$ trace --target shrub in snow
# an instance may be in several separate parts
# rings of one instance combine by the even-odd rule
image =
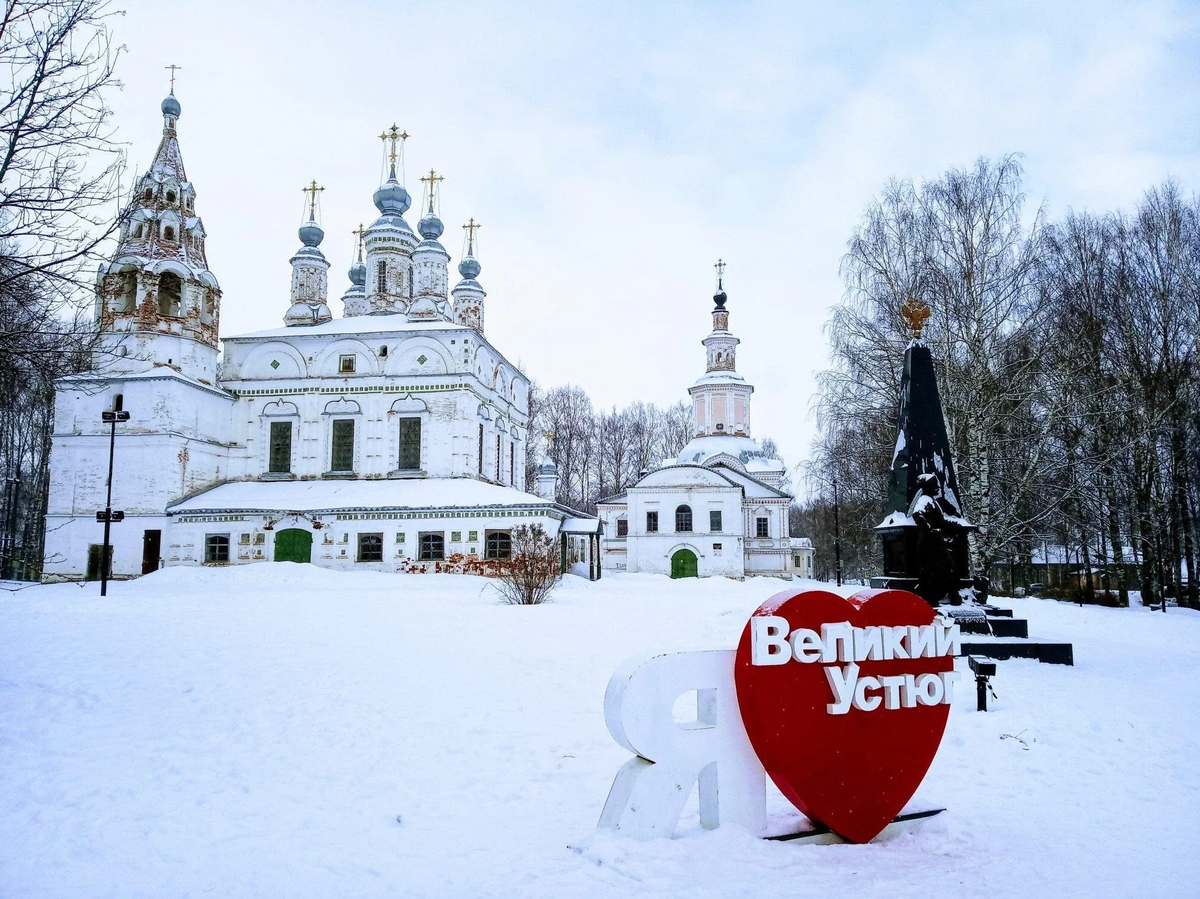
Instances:
[[[561,578],[559,556],[555,541],[540,524],[518,526],[512,532],[512,555],[510,560],[497,575],[497,587],[505,603],[527,605],[545,602]]]

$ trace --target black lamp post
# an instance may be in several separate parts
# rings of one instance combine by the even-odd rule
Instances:
[[[102,411],[102,420],[110,424],[110,447],[107,486],[106,505],[103,515],[104,531],[101,565],[101,596],[106,596],[110,564],[110,529],[114,516],[111,506],[111,500],[114,460],[115,442],[115,426],[118,421],[129,421],[130,413],[124,410]],[[120,512],[115,520],[123,520],[123,512]]]
[[[834,496],[834,519],[835,541],[835,560],[836,580],[839,587],[842,585],[842,565],[841,560],[840,537],[839,507],[837,478],[835,476],[832,481]]]

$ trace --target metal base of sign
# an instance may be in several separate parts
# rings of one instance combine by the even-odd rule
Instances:
[[[803,840],[815,844],[828,844],[843,843],[847,841],[824,825],[814,823],[812,829],[796,833],[765,837],[765,839],[775,841],[794,841]],[[910,828],[917,822],[934,816],[944,811],[943,807],[898,815],[875,839],[892,837]]]

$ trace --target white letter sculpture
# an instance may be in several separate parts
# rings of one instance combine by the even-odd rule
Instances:
[[[748,739],[739,710],[734,679],[734,650],[639,655],[623,664],[611,678],[605,695],[605,715],[608,728],[615,740],[636,755],[619,769],[600,817],[599,827],[642,839],[671,836],[695,782],[699,782],[700,821],[705,828],[715,828],[720,823],[740,825],[757,836],[765,834],[765,773]],[[697,721],[676,725],[671,711],[677,698],[692,690],[697,690]]]

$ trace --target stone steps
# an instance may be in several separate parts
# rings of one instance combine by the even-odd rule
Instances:
[[[987,605],[975,607],[955,608],[941,610],[958,623],[963,634],[991,638],[978,641],[963,641],[961,653],[999,660],[1014,658],[1032,658],[1044,663],[1073,665],[1073,646],[1069,643],[1057,643],[1029,640],[1028,620],[1013,617],[1012,610]]]

